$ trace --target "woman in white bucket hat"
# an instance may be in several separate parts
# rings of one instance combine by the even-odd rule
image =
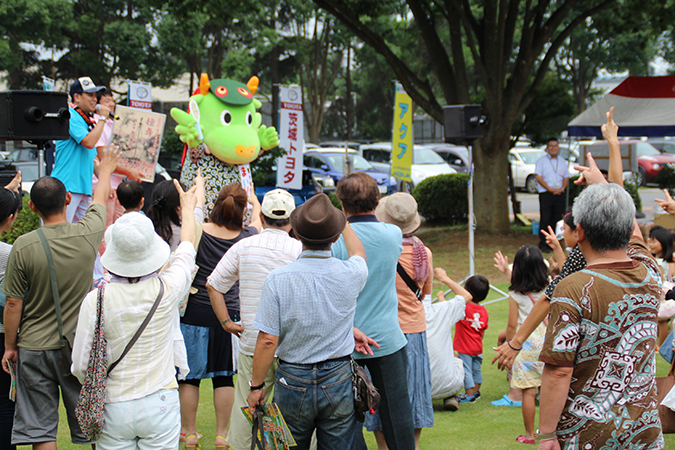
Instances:
[[[182,219],[181,240],[168,269],[159,272],[169,261],[170,247],[155,231],[152,223],[142,212],[125,214],[107,229],[105,237],[107,249],[100,261],[113,277],[102,293],[102,314],[105,339],[107,343],[108,374],[106,391],[105,422],[98,444],[99,449],[116,448],[120,445],[142,446],[140,441],[145,441],[145,446],[170,449],[178,449],[181,425],[179,400],[175,366],[179,365],[174,359],[174,326],[178,319],[178,301],[187,294],[195,261],[195,232],[194,209],[196,203],[195,188],[185,193],[176,181],[176,187],[180,194]],[[94,290],[86,296],[81,306],[73,349],[73,374],[83,381],[87,370],[97,317],[98,290]],[[112,370],[110,363],[116,362],[148,316],[150,321],[126,354]],[[154,314],[149,313],[157,302]]]

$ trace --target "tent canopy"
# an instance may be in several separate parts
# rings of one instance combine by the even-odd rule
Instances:
[[[675,76],[661,76],[657,77],[628,77],[600,100],[570,122],[568,126],[568,135],[578,137],[597,137],[602,138],[601,125],[606,123],[606,113],[613,105],[614,109],[614,120],[619,126],[619,136],[628,137],[646,136],[652,137],[675,136]]]

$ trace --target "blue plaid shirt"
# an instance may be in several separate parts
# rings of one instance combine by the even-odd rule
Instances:
[[[253,326],[263,332],[279,337],[277,356],[286,362],[308,364],[349,355],[354,351],[353,329],[356,300],[367,279],[368,271],[365,260],[357,255],[345,261],[331,257],[331,251],[316,251],[304,250],[295,262],[274,270],[267,276]]]

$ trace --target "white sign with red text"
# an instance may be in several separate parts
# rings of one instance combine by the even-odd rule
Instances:
[[[282,87],[280,89],[279,130],[280,147],[286,150],[286,154],[277,160],[277,187],[288,189],[302,189],[303,154],[304,144],[304,135],[301,90],[299,86]]]
[[[151,83],[139,81],[130,81],[128,83],[128,92],[129,106],[135,108],[150,110],[152,110],[152,87]]]

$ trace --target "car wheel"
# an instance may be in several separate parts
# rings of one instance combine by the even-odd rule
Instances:
[[[534,175],[531,175],[527,177],[526,182],[526,188],[527,192],[532,193],[538,193],[537,189],[539,184],[536,179]]]
[[[636,186],[642,186],[646,185],[646,174],[645,170],[641,167],[638,167],[638,169],[636,173],[634,173],[634,179]]]
[[[402,192],[408,193],[412,195],[414,188],[414,186],[412,182],[408,182],[404,181],[401,183],[399,191]]]

